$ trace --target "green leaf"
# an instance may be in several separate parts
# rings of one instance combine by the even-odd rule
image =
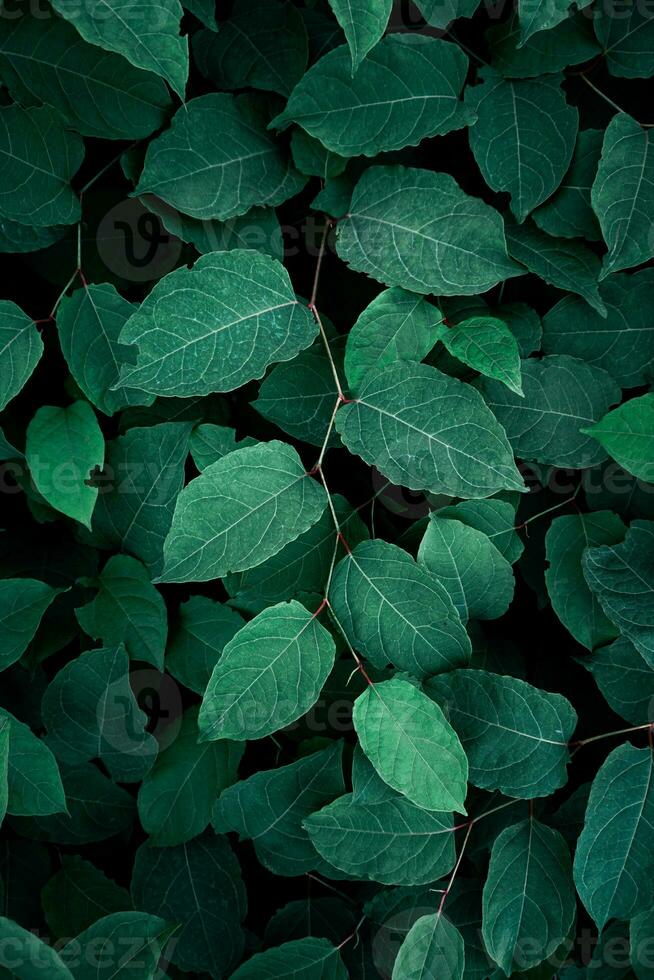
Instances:
[[[423,360],[434,346],[440,335],[439,328],[443,318],[440,310],[421,297],[399,288],[383,290],[361,313],[348,335],[345,353],[345,371],[349,385],[355,391],[362,385],[367,375],[375,373],[400,361],[418,362]]]
[[[163,563],[163,544],[171,525],[176,499],[183,485],[184,470],[192,424],[184,422],[165,422],[145,428],[132,428],[124,435],[108,443],[104,470],[108,478],[96,505],[93,518],[93,532],[103,546],[125,551],[139,559],[154,573],[159,573]]]
[[[171,846],[182,844],[203,833],[211,821],[212,807],[220,792],[235,781],[237,770],[243,750],[241,746],[228,740],[198,744],[199,732],[197,722],[198,709],[193,707],[184,714],[178,735],[168,748],[158,756],[153,767],[143,780],[138,795],[139,820],[154,846]]]
[[[538,965],[555,952],[568,935],[573,924],[576,910],[571,862],[567,846],[561,834],[531,818],[506,829],[496,838],[492,849],[488,876],[483,893],[483,938],[487,949],[506,975]]]
[[[317,522],[310,528],[276,554],[254,568],[241,573],[227,576],[225,585],[236,607],[248,611],[256,611],[265,606],[305,592],[321,593],[325,586],[327,569],[334,553],[335,539],[334,521],[330,509],[326,508]],[[333,495],[332,502],[342,533],[351,549],[369,537],[368,529],[357,513],[341,495]],[[337,554],[337,559],[345,553],[341,542]]]
[[[495,378],[517,394],[522,395],[520,354],[517,342],[508,326],[500,318],[484,316],[474,316],[458,323],[454,326],[442,328],[439,338],[451,355],[487,377]]]
[[[418,806],[428,810],[465,812],[468,766],[465,755],[458,738],[439,707],[410,682],[396,678],[372,685],[356,699],[353,716],[354,725],[364,752],[378,773],[386,783]]]
[[[23,109],[16,104],[0,108],[0,214],[5,218],[35,227],[72,224],[81,218],[80,202],[70,186],[70,181],[81,165],[84,157],[84,144],[79,136],[65,129],[59,116],[47,107]]]
[[[361,543],[343,559],[336,568],[332,579],[329,596],[332,607],[353,646],[376,666],[382,668],[390,663],[418,678],[465,665],[469,662],[471,647],[466,631],[448,593],[437,577],[415,563],[400,547],[378,540]]]
[[[62,591],[37,580],[28,578],[0,579],[0,670],[4,670],[21,657],[36,633],[44,614],[57,595]]]
[[[77,520],[89,528],[99,489],[87,483],[94,468],[102,468],[105,451],[104,439],[93,410],[87,402],[77,401],[65,408],[43,406],[37,410],[27,429],[25,455],[35,486],[49,504],[58,511]]]
[[[543,31],[531,36],[525,44],[521,39],[521,25],[518,17],[514,15],[505,22],[489,29],[486,34],[492,53],[492,65],[506,78],[523,78],[558,72],[567,67],[589,61],[599,54],[600,50],[591,25],[585,15],[570,16],[550,30]]]
[[[553,196],[536,210],[533,217],[539,228],[550,235],[566,238],[582,237],[595,242],[601,237],[599,226],[591,205],[591,189],[600,159],[603,136],[602,130],[588,129],[579,131],[570,167],[560,186]]]
[[[197,469],[201,472],[210,464],[216,461],[235,449],[256,445],[257,440],[249,436],[237,441],[235,429],[210,423],[203,423],[196,427],[191,434],[190,451]]]
[[[42,702],[43,721],[48,731],[48,743],[63,762],[73,766],[95,759],[101,760],[113,777],[120,782],[139,782],[151,768],[157,753],[157,741],[145,731],[147,716],[139,707],[132,693],[129,682],[129,662],[124,646],[88,651],[64,666],[49,684]]]
[[[81,627],[90,637],[109,645],[124,644],[130,659],[146,661],[162,669],[167,632],[167,617],[165,604],[160,594],[152,584],[147,571],[140,562],[126,555],[116,555],[109,559],[96,583],[99,590],[96,596],[85,606],[76,609],[76,616]]]
[[[632,275],[613,274],[600,285],[600,295],[609,315],[605,318],[590,310],[584,302],[573,296],[563,297],[543,318],[543,350],[549,354],[569,354],[608,371],[620,387],[629,388],[644,384],[654,361],[654,305],[651,298],[654,285],[654,269],[644,269]]]
[[[466,525],[484,533],[509,563],[514,564],[523,553],[524,546],[514,526],[516,518],[514,506],[505,500],[492,498],[483,500],[463,501],[455,505],[441,508],[437,511],[437,518],[452,518]]]
[[[520,269],[508,258],[502,219],[498,213],[483,202],[464,193],[454,179],[447,174],[396,167],[369,167],[356,185],[347,216],[338,226],[337,253],[355,271],[363,272],[388,286],[400,286],[420,294],[473,295],[485,291],[507,278],[520,274]]]
[[[284,245],[282,233],[276,213],[273,208],[257,207],[252,208],[242,215],[231,218],[226,221],[196,219],[183,214],[151,194],[146,194],[139,197],[144,206],[157,215],[166,230],[184,242],[192,243],[196,250],[202,254],[214,251],[226,251],[236,249],[253,249],[280,260],[284,257]]]
[[[117,911],[99,919],[61,949],[61,958],[72,969],[75,980],[150,980],[154,975],[166,940],[170,934],[170,928],[162,918],[138,911]]]
[[[471,148],[485,181],[493,190],[508,192],[511,196],[511,210],[520,223],[540,204],[547,200],[560,185],[570,163],[578,126],[578,111],[567,104],[559,76],[547,76],[526,80],[505,80],[493,71],[483,73],[483,84],[467,90],[467,102],[477,118],[469,130]]]
[[[273,873],[282,876],[297,876],[320,867],[321,862],[304,824],[305,818],[340,795],[345,789],[342,770],[342,742],[336,742],[321,751],[314,752],[290,764],[275,769],[259,771],[223,791],[214,807],[212,824],[217,833],[238,832],[240,840],[252,840],[259,862]]]
[[[115,390],[122,364],[129,362],[131,352],[117,340],[123,327],[136,308],[121,296],[111,284],[92,284],[63,298],[58,309],[57,326],[62,351],[72,375],[86,397],[101,411],[109,416],[129,405],[141,405],[151,400],[148,395],[135,390],[121,389]]]
[[[11,724],[9,717],[0,718],[0,824],[3,822],[6,815],[9,801],[9,787],[8,782]]]
[[[52,806],[47,812],[59,811],[52,815],[38,816],[13,821],[22,836],[64,845],[79,845],[106,840],[128,829],[133,821],[135,808],[133,798],[122,788],[116,785],[103,775],[95,765],[88,763],[71,769],[63,768],[61,781],[57,775],[58,788],[57,793],[61,795],[61,804]],[[54,759],[43,744],[33,739],[52,760],[51,767],[56,770]],[[65,807],[61,782],[64,787],[68,812],[61,814]],[[43,768],[41,764],[40,773],[42,779]]]
[[[535,34],[542,31],[549,31],[567,19],[571,11],[572,5],[571,0],[537,0],[533,3],[528,0],[520,0],[518,7],[518,14],[521,27],[521,43],[524,43]],[[574,5],[578,9],[584,9],[592,0],[581,0]]]
[[[599,293],[597,281],[600,273],[600,262],[596,255],[581,243],[549,236],[529,222],[519,226],[506,222],[506,232],[509,251],[512,257],[523,264],[531,272],[540,277],[543,281],[560,289],[578,294],[604,318],[608,314]]]
[[[627,743],[613,750],[599,770],[593,782],[584,825],[576,850],[574,864],[574,879],[580,898],[600,930],[610,918],[629,919],[639,911],[651,907],[654,900],[654,866],[650,844],[652,823],[654,816],[653,762],[651,748],[638,749]]]
[[[209,466],[180,493],[164,550],[165,566],[160,582],[205,581],[254,567],[277,553],[317,521],[325,508],[326,496],[322,486],[308,476],[296,451],[284,443],[274,441],[236,450]]]
[[[22,224],[17,221],[11,221],[0,216],[0,253],[12,252],[21,253],[33,252],[45,248],[59,241],[66,233],[67,229],[63,226],[45,227],[32,227]]]
[[[0,410],[4,409],[10,400],[20,392],[32,374],[43,353],[43,343],[35,323],[15,304],[7,300],[0,300],[0,375],[2,379],[0,383]]]
[[[254,206],[276,206],[300,191],[306,179],[296,172],[279,146],[266,131],[266,119],[253,99],[248,95],[233,96],[227,93],[212,93],[191,100],[175,113],[169,129],[149,144],[136,194],[153,193],[175,208],[196,219],[226,219],[245,214]]]
[[[243,935],[240,924],[247,910],[247,901],[238,863],[225,837],[210,835],[173,848],[159,848],[144,844],[136,853],[131,889],[134,902],[137,907],[180,925],[168,957],[183,971],[208,971],[217,978],[228,974],[243,955]]]
[[[416,6],[429,25],[441,29],[447,27],[451,21],[460,17],[471,18],[479,6],[479,0],[417,0]]]
[[[66,797],[56,760],[48,746],[32,732],[28,725],[24,724],[3,708],[0,708],[0,721],[5,720],[9,721],[8,796],[7,813],[17,816],[38,816],[61,813],[66,810]]]
[[[378,801],[358,800],[356,794],[346,794],[308,817],[303,823],[314,846],[321,856],[332,865],[357,878],[386,884],[419,885],[434,881],[453,868],[455,856],[452,814],[430,813],[403,797],[391,792],[390,796]]]
[[[23,93],[55,110],[70,127],[83,135],[111,139],[139,139],[147,136],[164,124],[171,102],[164,82],[156,76],[133,67],[121,57],[109,52],[102,52],[82,39],[74,28],[64,20],[52,17],[46,22],[22,15],[18,20],[4,20],[0,26],[0,68],[4,80],[17,101],[21,102]]]
[[[202,31],[194,36],[193,51],[197,63],[203,75],[213,82],[219,90],[253,88],[276,92],[287,97],[306,69],[308,54],[308,42],[306,30],[298,9],[289,2],[280,3],[275,0],[237,0],[228,19],[220,24],[220,31],[210,30]]]
[[[255,251],[234,250],[203,255],[190,270],[184,266],[163,278],[127,322],[120,334],[120,343],[138,346],[136,365],[123,365],[120,382],[121,388],[137,388],[156,395],[184,397],[232,390],[255,378],[260,378],[271,362],[291,359],[313,341],[317,331],[317,325],[308,309],[297,301],[288,273],[278,261]]]
[[[47,975],[49,980],[76,980],[55,949],[43,941],[33,932],[28,931],[12,920],[2,916],[0,920],[0,966],[7,977],[17,977],[21,980],[37,980]]]
[[[596,439],[612,457],[627,471],[645,482],[654,483],[654,394],[647,394],[632,399],[614,409],[585,431]]]
[[[572,357],[561,355],[552,355],[539,361],[530,359],[522,362],[523,398],[508,392],[505,386],[496,381],[480,379],[478,386],[487,404],[505,430],[514,452],[519,458],[570,468],[584,468],[601,462],[606,454],[584,430],[604,415],[620,398],[620,390],[606,371]]]
[[[236,611],[206,597],[197,595],[191,597],[179,607],[177,619],[171,627],[165,658],[166,670],[182,684],[199,695],[204,693],[214,668],[220,658],[225,645],[244,626],[244,620]]]
[[[183,7],[208,28],[217,31],[218,27],[216,15],[215,3],[211,0],[185,0]]]
[[[112,51],[123,56],[135,66],[163,77],[183,101],[188,75],[188,44],[186,39],[179,36],[182,7],[178,0],[148,0],[147,4],[132,0],[105,0],[99,17],[91,8],[72,9],[64,0],[53,0],[53,7],[61,16],[71,21],[78,32],[85,40],[107,51]]]
[[[633,3],[622,8],[615,0],[608,0],[593,19],[594,29],[601,46],[608,70],[614,76],[630,78],[647,78],[654,70],[654,64],[652,44],[654,25],[648,11]]]
[[[654,156],[650,157],[650,133],[628,115],[619,112],[610,122],[605,132],[601,158],[591,192],[592,207],[597,216],[608,251],[603,260],[601,278],[618,271],[643,263],[654,255],[654,245],[648,216],[654,206]]]
[[[287,941],[304,938],[310,936],[329,939],[335,943],[340,943],[342,938],[354,929],[356,922],[353,911],[341,898],[336,897],[314,898],[293,900],[277,910],[266,926],[264,940],[266,947],[277,945]]]
[[[334,664],[335,646],[331,636],[311,613],[297,601],[292,600],[266,609],[244,626],[226,646],[212,674],[200,708],[199,725],[202,739],[231,738],[240,741],[272,734],[301,717],[316,701]]]
[[[239,967],[230,980],[261,980],[265,976],[279,980],[346,980],[348,974],[342,962],[338,948],[323,938],[309,937],[288,942],[280,946],[258,953]]]
[[[276,365],[263,381],[257,398],[252,404],[263,417],[274,423],[284,432],[295,438],[319,447],[322,446],[336,402],[335,383],[331,363],[321,342],[301,352],[292,361]],[[342,367],[342,352],[332,343],[332,358],[338,370]],[[339,444],[338,436],[332,432],[328,441],[329,447]]]
[[[347,166],[348,160],[326,149],[320,141],[310,135],[300,128],[294,128],[291,137],[291,150],[295,166],[300,172],[309,176],[318,176],[325,180],[341,175]]]
[[[654,669],[654,607],[653,603],[654,585],[654,523],[642,520],[633,521],[622,543],[588,548],[582,558],[583,573],[589,586],[599,602],[604,612],[622,634],[632,642],[643,657]]]
[[[44,913],[50,930],[58,938],[76,936],[98,920],[112,913],[132,910],[132,905],[129,892],[103,873],[90,862],[77,855],[63,855],[61,868],[48,881],[41,894]]]
[[[369,377],[353,401],[340,409],[336,417],[336,426],[345,445],[396,484],[414,489],[470,497],[487,497],[501,489],[521,490],[523,485],[504,431],[473,388],[426,365],[398,364]]]
[[[331,8],[347,39],[352,61],[352,71],[353,75],[365,57],[379,42],[387,28],[392,8],[392,0],[329,0]]]
[[[633,725],[647,724],[651,719],[651,711],[654,700],[654,671],[629,640],[621,637],[613,642],[597,649],[591,658],[585,658],[579,661],[592,675],[602,695],[614,711]]]
[[[22,452],[9,442],[1,428],[0,429],[0,461],[18,460],[24,458]]]
[[[446,977],[450,980],[463,980],[465,965],[465,953],[464,942],[460,932],[439,911],[432,915],[423,915],[412,926],[400,948],[393,969],[392,980],[426,980],[431,977]]]
[[[418,559],[449,593],[452,602],[464,623],[469,619],[495,619],[505,613],[513,597],[514,583],[513,573],[510,565],[485,533],[458,520],[440,517],[437,512],[430,520],[419,548]]]
[[[490,673],[479,669],[453,671],[426,681],[427,692],[440,704],[457,733],[468,758],[470,770],[469,780],[474,785],[487,790],[498,790],[507,796],[528,799],[550,795],[567,781],[568,744],[577,723],[577,716],[569,701],[560,695],[543,691],[517,678]]]
[[[555,517],[546,535],[546,558],[550,566],[545,572],[546,585],[553,609],[562,623],[577,641],[590,651],[616,638],[616,629],[605,615],[585,580],[582,569],[582,556],[587,547],[618,544],[625,536],[626,528],[618,516],[609,511],[601,511],[591,514],[580,514]]]
[[[459,98],[464,84],[468,65],[468,58],[457,46],[442,40],[415,34],[393,33],[381,40],[360,64],[352,76],[351,50],[344,45],[330,52],[308,71],[292,92],[285,110],[270,125],[282,129],[294,122],[322,142],[326,148],[344,157],[363,155],[371,157],[381,152],[418,144],[425,137],[442,135],[467,124],[469,117]]]

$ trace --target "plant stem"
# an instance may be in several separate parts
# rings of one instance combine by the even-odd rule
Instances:
[[[581,482],[572,494],[564,500],[532,516],[520,524],[515,526],[514,530],[520,530],[526,527],[533,522],[540,518],[561,508],[575,500],[581,488]]]
[[[637,726],[633,726],[600,734],[584,739],[569,743],[577,749],[594,742],[599,741],[611,737],[649,729],[650,734],[654,727],[654,723],[648,723]]]
[[[474,821],[472,819],[469,824],[457,858],[456,863],[441,898],[437,911],[437,918],[441,915],[447,898],[451,890],[460,867],[466,848],[468,841],[474,825]]]
[[[585,83],[597,94],[619,113],[624,114],[626,110],[624,110],[612,100],[603,92],[582,72],[580,76]]]

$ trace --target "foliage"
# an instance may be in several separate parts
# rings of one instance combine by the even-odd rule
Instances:
[[[58,980],[344,980],[650,980],[654,975],[654,135],[646,98],[654,71],[654,17],[647,4],[604,0],[517,0],[512,6],[465,0],[104,0],[103,4],[16,1],[0,15],[0,248],[5,266],[0,304],[0,456],[3,514],[0,541],[0,895],[0,977]]]

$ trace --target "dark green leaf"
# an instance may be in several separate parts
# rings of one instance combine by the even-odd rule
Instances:
[[[133,67],[128,61],[108,51],[101,52],[93,45],[85,42],[72,25],[54,16],[46,22],[35,17],[22,16],[17,20],[4,19],[0,25],[0,68],[5,82],[20,103],[24,92],[59,113],[70,127],[83,135],[111,139],[139,139],[147,136],[164,124],[171,102],[164,82],[154,74]]]
[[[48,926],[56,937],[76,936],[99,919],[114,912],[132,910],[132,905],[129,892],[103,873],[90,862],[78,856],[64,856],[61,868],[48,882],[42,891],[41,898]]]
[[[356,271],[363,272],[388,286],[399,286],[421,294],[470,295],[485,291],[505,279],[520,274],[520,268],[508,258],[502,220],[498,213],[480,200],[466,195],[450,175],[428,171],[396,167],[372,167],[366,171],[355,187],[347,218],[339,224],[337,247],[338,255]]]
[[[293,168],[279,146],[266,131],[266,120],[250,97],[243,95],[236,97],[226,93],[214,93],[195,98],[178,110],[169,129],[149,144],[142,175],[135,193],[153,193],[174,207],[196,219],[225,219],[244,214],[254,206],[276,206],[300,191],[306,181]]]
[[[508,192],[511,196],[511,208],[518,221],[522,222],[536,207],[551,196],[561,183],[570,162],[578,125],[578,114],[576,109],[568,105],[561,87],[561,77],[547,76],[531,80],[506,80],[490,70],[483,77],[483,85],[468,90],[468,102],[477,119],[469,130],[471,148],[487,184],[495,190]]]
[[[158,848],[145,844],[137,851],[132,880],[132,895],[135,906],[179,925],[169,957],[183,971],[208,971],[216,977],[226,976],[242,956],[244,940],[240,924],[247,910],[246,896],[237,860],[224,837],[210,835],[173,848]]]
[[[103,465],[105,452],[104,439],[93,410],[86,401],[76,401],[65,409],[45,405],[38,409],[27,429],[25,455],[35,485],[39,492],[54,509],[78,521],[89,528],[99,489],[88,484],[91,473]]]
[[[137,67],[156,73],[166,79],[177,94],[183,99],[188,75],[188,46],[186,38],[179,37],[182,8],[178,0],[159,0],[143,3],[136,0],[105,0],[101,16],[97,16],[92,9],[84,7],[74,10],[63,0],[53,0],[54,9],[62,16],[71,20],[77,30],[86,41],[103,49],[121,54]]]
[[[524,398],[511,393],[499,382],[480,378],[479,388],[488,405],[504,428],[515,454],[521,458],[568,468],[583,468],[600,463],[606,454],[593,438],[583,431],[599,419],[620,399],[619,389],[607,372],[572,357],[555,355],[539,360],[525,360],[522,366]]]
[[[654,818],[654,796],[651,748],[637,749],[629,743],[612,750],[593,782],[584,825],[575,853],[574,874],[577,890],[588,911],[600,929],[612,918],[629,919],[639,911],[650,907],[654,899],[654,865],[650,846],[652,822]]]
[[[463,86],[468,65],[467,57],[455,44],[419,35],[394,33],[380,41],[351,75],[351,51],[344,45],[325,55],[304,77],[293,90],[284,112],[275,118],[272,125],[282,128],[294,122],[321,141],[326,148],[342,156],[374,156],[380,152],[417,144],[425,137],[439,135],[461,128],[469,121],[469,116],[459,99]]]
[[[274,441],[234,451],[208,467],[180,493],[164,548],[165,566],[160,581],[204,581],[254,567],[274,555],[314,524],[321,516],[326,504],[324,489],[307,474],[296,451],[284,443]]]
[[[232,738],[239,741],[269,735],[298,719],[315,703],[334,664],[335,648],[331,636],[311,613],[299,602],[293,600],[267,608],[244,626],[227,644],[213,672],[203,698],[199,719],[199,725],[202,739]]]
[[[70,181],[81,165],[84,155],[84,145],[80,137],[65,129],[59,116],[48,107],[23,109],[16,104],[0,108],[0,214],[5,218],[39,228],[58,224],[67,225],[79,220],[81,213],[80,202],[70,186]]]
[[[356,700],[354,707],[354,725],[365,754],[386,783],[418,806],[428,810],[465,812],[465,800],[468,764],[458,738],[439,707],[410,682],[397,678],[372,685]]]
[[[514,581],[511,566],[484,532],[457,520],[442,518],[437,512],[430,520],[419,548],[418,559],[432,574],[448,592],[454,605],[464,623],[469,619],[495,619],[505,613],[513,597]]]
[[[471,783],[483,789],[498,790],[507,796],[530,799],[550,795],[567,781],[568,743],[577,724],[577,716],[569,701],[560,695],[548,693],[514,677],[502,676],[477,669],[454,671],[427,681],[426,690],[441,707],[458,734],[469,761]]]
[[[277,980],[345,980],[348,976],[340,956],[339,950],[325,938],[308,938],[292,941],[275,948],[257,954],[251,959],[245,962],[232,976],[232,980],[261,980],[265,977]]]
[[[356,391],[368,375],[379,371],[400,361],[421,361],[434,346],[439,336],[438,328],[443,318],[439,310],[423,298],[400,288],[391,288],[380,293],[360,315],[348,335],[345,353],[345,371],[350,387]]]
[[[181,683],[198,694],[204,693],[214,668],[219,659],[226,644],[245,625],[242,617],[230,607],[200,595],[191,597],[180,606],[177,619],[171,628],[165,658],[166,669]]]
[[[286,97],[305,72],[308,55],[308,44],[306,31],[299,11],[292,3],[273,0],[237,0],[227,21],[221,24],[219,31],[205,30],[194,36],[193,52],[202,73],[220,89],[239,89],[250,87],[277,92]]]
[[[624,388],[635,387],[645,382],[654,361],[654,306],[651,301],[654,284],[654,270],[645,269],[632,275],[616,274],[605,280],[600,287],[600,296],[609,314],[604,317],[593,311],[580,299],[574,296],[564,296],[543,318],[543,348],[546,354],[569,354],[608,371],[617,383]]]
[[[276,769],[260,771],[224,790],[215,804],[212,823],[216,832],[238,832],[240,840],[253,840],[258,860],[273,873],[283,876],[296,876],[321,867],[321,860],[310,840],[310,827],[304,827],[304,819],[340,795],[345,789],[342,771],[342,744],[338,742],[321,751],[312,753],[291,764]]]
[[[415,563],[411,557],[399,547],[380,541],[362,542],[339,563],[333,576],[329,596],[332,607],[354,647],[377,667],[382,668],[391,663],[419,678],[468,664],[470,655],[470,642],[458,613],[448,593],[438,578]]]
[[[619,517],[609,511],[587,514],[568,515],[555,517],[546,537],[546,556],[549,566],[545,573],[546,584],[553,608],[560,620],[578,642],[591,651],[616,638],[617,630],[603,613],[601,607],[586,583],[582,569],[582,556],[587,547],[618,544],[624,537],[626,529]]]
[[[139,782],[152,767],[157,751],[157,741],[145,731],[147,716],[140,710],[129,685],[129,661],[124,647],[118,646],[112,649],[105,648],[89,651],[67,664],[52,680],[45,693],[42,704],[43,720],[48,732],[48,743],[59,758],[68,765],[75,766],[93,759],[100,759],[114,778],[123,782]]]
[[[488,875],[483,894],[483,938],[489,953],[507,975],[536,966],[556,951],[566,938],[573,923],[576,910],[571,862],[567,846],[558,831],[548,828],[533,818],[503,830],[493,845]]]
[[[604,612],[626,638],[630,639],[650,665],[654,667],[654,549],[654,523],[639,520],[632,523],[622,543],[589,548],[583,554],[582,563],[584,575],[591,590],[598,600]]]
[[[179,732],[174,742],[158,756],[151,771],[145,775],[138,794],[138,810],[141,823],[154,846],[170,846],[182,844],[203,833],[210,823],[213,804],[220,792],[235,781],[243,747],[227,740],[198,744],[199,732],[197,722],[198,708],[189,708],[183,717]]]
[[[345,445],[395,483],[412,489],[475,497],[487,497],[501,489],[521,490],[523,485],[504,431],[473,388],[445,375],[428,365],[398,364],[368,377],[353,401],[338,411],[335,424]]]

